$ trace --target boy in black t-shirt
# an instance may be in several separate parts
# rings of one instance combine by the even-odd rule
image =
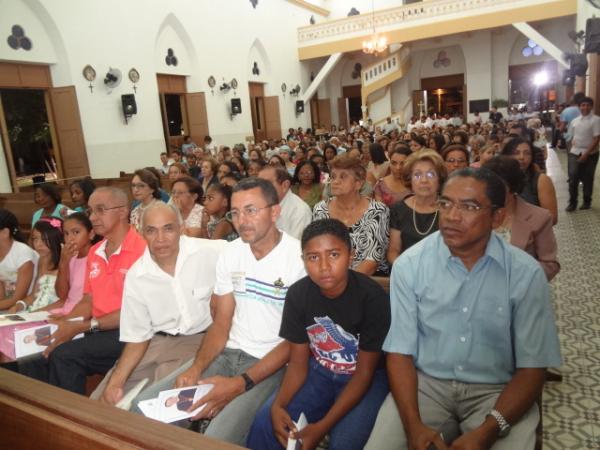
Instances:
[[[351,242],[347,227],[340,221],[333,219],[317,220],[307,226],[302,235],[302,255],[308,276],[298,281],[289,288],[285,301],[280,336],[290,342],[290,360],[279,392],[259,410],[248,437],[247,446],[255,450],[278,449],[285,447],[289,436],[302,441],[302,449],[314,449],[326,434],[330,435],[329,449],[350,450],[363,448],[370,434],[379,409],[389,389],[382,363],[381,348],[390,326],[390,314],[389,297],[378,284],[367,276],[349,269],[352,258]],[[297,421],[302,412],[310,424],[300,431],[296,431],[293,421]]]

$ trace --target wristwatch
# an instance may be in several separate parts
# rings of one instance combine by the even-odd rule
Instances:
[[[246,392],[253,388],[255,385],[254,381],[252,380],[248,374],[244,372],[241,375],[245,382],[245,390]]]
[[[501,438],[506,437],[510,432],[511,427],[504,417],[498,410],[492,409],[488,415],[492,416],[496,421],[499,429],[498,433],[498,437]]]
[[[99,321],[96,318],[92,317],[90,321],[90,325],[89,332],[92,333],[96,333],[96,332],[100,331]]]

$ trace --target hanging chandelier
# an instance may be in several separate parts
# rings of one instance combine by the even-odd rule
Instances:
[[[373,0],[372,5],[372,25],[373,31],[371,37],[367,40],[362,42],[362,51],[367,54],[371,54],[376,55],[385,51],[387,47],[387,38],[384,36],[378,36],[375,29],[375,15],[374,0]]]

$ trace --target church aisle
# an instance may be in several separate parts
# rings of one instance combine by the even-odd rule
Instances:
[[[558,243],[561,271],[552,283],[554,303],[564,365],[560,369],[564,381],[547,383],[543,394],[544,432],[544,449],[560,450],[571,449],[600,449],[600,270],[600,179],[596,170],[595,187],[595,196],[591,210],[568,213],[564,212],[568,199],[568,189],[566,181],[566,150],[549,150],[548,173],[555,183],[559,207],[559,219],[555,231]]]

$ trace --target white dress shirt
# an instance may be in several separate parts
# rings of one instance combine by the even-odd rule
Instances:
[[[180,334],[191,335],[205,330],[212,322],[210,311],[210,299],[214,288],[216,276],[216,264],[220,253],[227,241],[201,239],[182,236],[179,243],[179,248],[174,277],[163,271],[152,258],[148,247],[142,256],[128,271],[125,280],[120,322],[120,341],[125,342],[143,342],[151,339],[156,332],[163,332],[174,335]]]
[[[312,212],[309,206],[298,196],[290,190],[288,191],[280,203],[281,209],[281,213],[276,223],[277,228],[284,231],[296,239],[300,240],[304,229],[312,220]]]

